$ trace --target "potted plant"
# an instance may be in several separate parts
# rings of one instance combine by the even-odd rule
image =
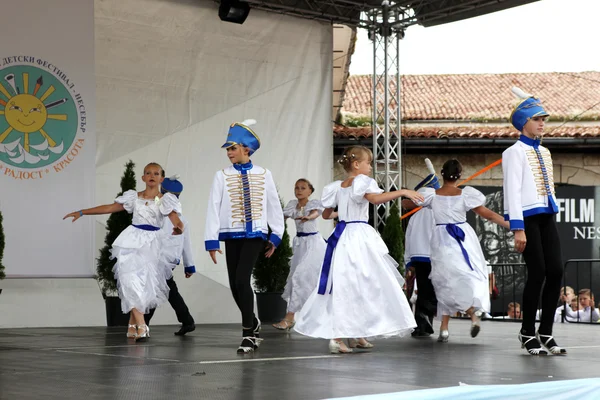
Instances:
[[[390,256],[399,264],[398,270],[404,277],[404,235],[402,223],[400,216],[399,208],[397,202],[394,202],[391,207],[382,233],[382,238],[388,248]]]
[[[4,270],[5,268],[2,263],[3,255],[5,244],[5,238],[3,230],[3,219],[1,211],[0,212],[0,280],[2,280],[5,278],[5,274]],[[2,289],[0,287],[0,294],[2,293]]]
[[[281,243],[270,259],[266,258],[262,252],[253,270],[254,286],[256,290],[257,305],[259,317],[263,323],[271,323],[280,321],[286,315],[287,304],[281,297],[284,290],[290,267],[289,263],[293,253],[290,244],[290,238],[285,227]],[[269,236],[271,231],[269,228]]]
[[[118,212],[110,215],[107,221],[107,232],[104,240],[105,244],[100,251],[100,255],[97,259],[96,269],[97,273],[96,278],[101,288],[102,294],[105,301],[107,320],[107,326],[127,326],[129,319],[129,315],[122,313],[120,300],[117,293],[117,284],[112,271],[117,259],[110,259],[110,251],[112,244],[122,231],[132,223],[132,215],[126,212]],[[131,160],[125,164],[126,169],[120,183],[121,191],[118,196],[122,195],[126,190],[136,190],[136,181],[134,169],[135,165]]]

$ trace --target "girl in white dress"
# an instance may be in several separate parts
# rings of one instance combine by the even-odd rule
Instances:
[[[294,327],[295,323],[294,316],[302,307],[317,284],[322,263],[325,255],[326,243],[317,229],[316,219],[322,214],[323,208],[319,200],[309,200],[309,196],[315,191],[313,186],[307,179],[299,179],[295,184],[295,192],[296,200],[291,200],[283,210],[284,218],[291,218],[295,220],[297,234],[293,242],[293,256],[290,263],[290,270],[282,297],[287,303],[287,315],[278,323],[273,325],[276,329],[288,331]]]
[[[480,312],[489,312],[490,308],[489,280],[487,265],[476,233],[466,221],[466,213],[470,210],[490,221],[509,229],[509,224],[498,214],[485,207],[485,195],[470,186],[461,190],[456,185],[461,176],[462,166],[457,160],[449,160],[444,164],[441,172],[444,182],[440,189],[425,188],[418,190],[426,199],[416,204],[432,209],[436,226],[433,232],[431,247],[431,258],[432,270],[430,276],[438,301],[438,314],[442,319],[438,341],[447,343],[449,336],[448,327],[450,316],[460,312],[466,313],[472,318],[471,336],[476,337],[480,330]]]
[[[370,176],[373,153],[367,148],[357,145],[346,150],[341,162],[349,177],[343,181],[337,181],[326,186],[322,193],[323,217],[328,219],[337,205],[339,222],[328,240],[326,252],[317,287],[312,293],[300,312],[296,314],[296,331],[307,336],[330,339],[329,348],[332,353],[346,353],[351,351],[341,339],[346,338],[361,338],[354,342],[356,347],[365,348],[373,346],[363,338],[381,336],[385,337],[409,334],[417,326],[402,287],[405,282],[397,270],[398,264],[388,253],[388,249],[378,233],[368,222],[370,204],[381,204],[405,196],[415,200],[423,200],[422,195],[410,190],[402,190],[384,193]]]
[[[133,223],[122,232],[113,243],[111,253],[117,261],[113,269],[122,305],[122,312],[128,314],[131,310],[130,328],[137,328],[135,334],[127,336],[139,340],[149,338],[149,329],[144,320],[144,314],[168,300],[169,289],[166,281],[172,277],[172,269],[160,262],[160,236],[164,217],[168,217],[173,224],[173,235],[183,234],[183,224],[179,218],[181,207],[178,199],[171,193],[162,195],[159,189],[165,175],[161,165],[151,162],[145,167],[142,179],[146,184],[145,190],[138,193],[132,189],[117,198],[113,204],[99,206],[70,213],[62,219],[71,217],[73,222],[85,215],[98,215],[126,211],[133,214]]]

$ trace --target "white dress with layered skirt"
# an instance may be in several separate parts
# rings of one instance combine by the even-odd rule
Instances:
[[[123,313],[128,313],[134,308],[143,313],[157,307],[168,300],[169,289],[166,281],[172,277],[172,270],[168,266],[161,262],[161,249],[162,235],[169,234],[160,229],[163,224],[163,220],[173,211],[181,214],[181,206],[178,199],[173,194],[166,194],[160,199],[151,200],[139,198],[137,192],[133,190],[128,190],[114,201],[122,204],[127,212],[133,214],[132,224],[119,235],[112,245],[111,254],[117,261],[113,269],[114,275],[116,280]]]
[[[431,258],[432,270],[430,276],[438,302],[438,316],[445,315],[453,315],[457,312],[464,312],[472,307],[488,313],[490,309],[489,278],[487,264],[476,233],[466,221],[466,215],[468,211],[485,204],[485,196],[477,190],[471,187],[465,187],[460,195],[454,196],[443,196],[437,195],[434,189],[426,188],[418,191],[425,197],[424,202],[419,204],[432,209],[436,225],[432,235],[431,252]]]
[[[298,312],[302,307],[314,289],[317,285],[318,280],[325,253],[326,243],[317,228],[317,224],[316,220],[311,220],[304,222],[295,219],[304,216],[308,216],[312,211],[317,210],[320,216],[323,210],[320,200],[310,200],[303,209],[298,209],[298,200],[292,200],[286,206],[283,211],[285,217],[291,218],[295,220],[297,234],[293,242],[293,256],[290,263],[290,270],[282,297],[288,304],[287,308],[288,312]]]
[[[397,270],[398,264],[388,253],[388,249],[378,233],[367,223],[368,219],[369,203],[364,196],[370,193],[383,193],[374,180],[364,175],[357,175],[349,188],[341,188],[341,181],[334,182],[323,189],[322,204],[324,208],[338,208],[338,217],[340,221],[328,241],[328,247],[317,285],[302,309],[296,316],[296,331],[307,336],[329,339],[338,338],[379,337],[402,336],[410,333],[417,326],[402,287],[405,282]],[[332,251],[331,263],[328,268],[327,253]],[[331,250],[337,239],[337,246]]]

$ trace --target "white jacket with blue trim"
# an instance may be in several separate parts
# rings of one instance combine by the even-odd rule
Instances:
[[[432,234],[435,227],[433,212],[430,208],[423,208],[411,217],[409,221],[405,236],[405,245],[404,260],[407,267],[411,266],[412,262],[419,262],[430,263]]]
[[[264,168],[249,163],[240,165],[235,164],[216,173],[211,188],[206,219],[205,236],[205,247],[207,251],[220,249],[219,241],[234,239],[259,238],[270,241],[276,246],[280,245],[284,230],[284,218],[281,204],[271,172]],[[270,226],[272,234],[267,234]]]
[[[185,227],[183,234],[179,235],[173,235],[173,225],[169,218],[164,218],[162,228],[164,231],[164,242],[161,251],[163,257],[167,264],[174,268],[182,262],[183,262],[185,273],[196,273],[195,265],[193,258],[190,235],[190,226],[187,220],[183,216],[179,216]]]
[[[504,219],[510,221],[510,230],[524,230],[524,217],[540,214],[554,214],[558,212],[555,194],[552,158],[548,149],[540,145],[539,140],[531,139],[521,134],[520,140],[503,152],[502,163],[504,180],[503,184],[504,194]]]

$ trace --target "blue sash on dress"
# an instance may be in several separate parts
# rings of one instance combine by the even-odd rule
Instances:
[[[465,260],[470,268],[474,270],[472,266],[467,252],[462,243],[465,239],[465,233],[458,225],[465,223],[463,221],[459,223],[437,224],[439,226],[445,225],[447,231],[450,236],[456,240],[460,247]]]
[[[303,237],[315,235],[319,232],[297,232],[296,236],[299,237]]]
[[[134,226],[136,228],[147,231],[156,231],[161,230],[159,229],[161,228],[150,225],[144,224],[140,225],[132,224],[132,226]]]
[[[327,240],[327,246],[324,260],[319,281],[318,294],[325,295],[329,278],[333,253],[341,236],[345,229],[347,224],[360,223],[369,224],[365,221],[339,221],[334,230],[334,231]],[[332,292],[332,286],[330,292]]]

